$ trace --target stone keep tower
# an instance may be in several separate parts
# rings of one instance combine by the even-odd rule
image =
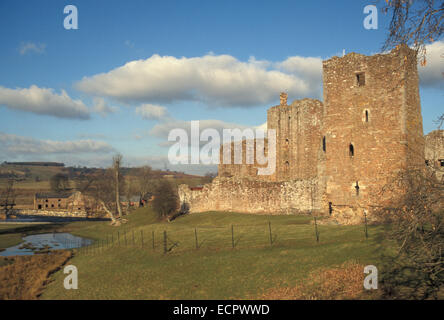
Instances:
[[[274,181],[286,181],[298,179],[311,179],[317,177],[317,162],[321,136],[322,104],[319,100],[313,99],[309,99],[295,100],[291,105],[287,105],[287,95],[281,92],[281,104],[270,108],[267,113],[267,129],[276,129],[276,173],[270,178]]]
[[[324,111],[322,131],[322,143],[320,183],[325,189],[323,200],[324,209],[338,213],[345,210],[382,205],[385,200],[394,200],[397,195],[379,193],[393,175],[403,169],[424,167],[424,142],[418,83],[417,62],[415,52],[404,45],[387,54],[368,56],[352,53],[341,58],[335,57],[323,62]]]

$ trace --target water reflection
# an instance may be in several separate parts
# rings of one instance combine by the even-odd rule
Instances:
[[[91,240],[76,236],[69,233],[48,233],[44,234],[29,235],[23,238],[24,242],[18,245],[8,248],[1,252],[0,251],[0,256],[29,255],[36,253],[45,253],[51,250],[68,249],[77,248],[90,245],[94,242]]]

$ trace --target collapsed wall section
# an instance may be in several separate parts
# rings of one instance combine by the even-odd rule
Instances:
[[[211,184],[207,184],[200,190],[192,190],[186,185],[179,185],[179,195],[181,203],[188,203],[191,212],[222,211],[261,214],[282,214],[305,213],[319,210],[320,206],[318,195],[316,179],[310,180],[297,180],[281,182],[273,182],[254,180],[251,179],[216,177]]]

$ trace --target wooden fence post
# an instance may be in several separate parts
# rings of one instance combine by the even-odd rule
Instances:
[[[269,220],[269,232],[270,244],[272,247],[273,242],[272,235],[271,223]]]
[[[316,241],[319,242],[319,235],[317,225],[317,221],[315,216],[314,219],[315,227]]]
[[[234,227],[232,224],[231,228],[232,240],[232,248],[236,247],[235,246],[234,237]]]
[[[364,209],[364,214],[365,230],[365,236],[367,240],[368,238],[368,234],[367,221],[367,217],[366,212]]]

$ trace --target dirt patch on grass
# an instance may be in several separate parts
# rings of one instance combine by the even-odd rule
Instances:
[[[297,283],[296,287],[282,287],[269,289],[259,297],[259,299],[272,300],[333,300],[356,299],[373,299],[377,297],[374,294],[370,295],[363,287],[363,283],[365,276],[364,271],[364,266],[355,262],[347,262],[336,268],[324,269],[311,273],[309,277]]]
[[[13,300],[26,300],[37,299],[40,295],[50,275],[60,269],[73,255],[71,251],[54,251],[48,254],[41,254],[26,256],[18,256],[7,259],[8,264],[0,267],[0,300],[12,299]]]

